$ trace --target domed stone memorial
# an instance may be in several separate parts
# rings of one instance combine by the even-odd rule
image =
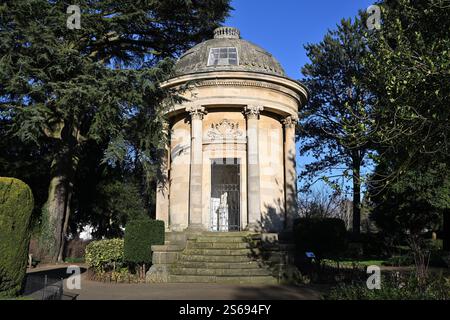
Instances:
[[[222,27],[215,30],[213,38],[197,45],[181,56],[175,67],[174,77],[163,84],[164,88],[175,91],[184,98],[169,110],[167,115],[170,140],[166,160],[162,167],[166,179],[157,186],[157,219],[164,221],[167,229],[167,246],[153,246],[155,265],[153,271],[166,263],[175,261],[186,253],[185,242],[196,237],[210,237],[213,244],[220,238],[225,242],[250,234],[277,234],[291,229],[296,208],[296,165],[295,128],[298,118],[298,110],[308,101],[308,91],[302,84],[287,77],[279,62],[267,51],[241,38],[239,30],[229,27]],[[178,252],[180,243],[184,253]]]

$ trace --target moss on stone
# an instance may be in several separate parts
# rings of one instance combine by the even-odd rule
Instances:
[[[32,192],[30,188],[23,182],[17,179],[11,178],[0,177],[0,278],[0,297],[5,297],[17,295],[21,290],[26,271],[27,260],[29,243],[31,230],[30,225],[30,219],[34,204]]]

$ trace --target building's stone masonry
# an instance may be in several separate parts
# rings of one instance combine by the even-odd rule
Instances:
[[[175,68],[175,76],[163,84],[164,88],[177,91],[184,101],[173,105],[167,114],[170,143],[165,161],[162,165],[162,171],[167,178],[164,183],[159,183],[157,191],[157,219],[164,220],[168,234],[167,245],[154,247],[155,265],[149,274],[149,281],[171,281],[171,265],[178,262],[183,252],[189,254],[195,251],[185,251],[187,241],[174,241],[173,234],[191,234],[200,234],[211,229],[211,164],[218,159],[236,159],[239,170],[239,221],[240,231],[279,234],[292,227],[292,221],[297,210],[296,203],[295,127],[298,119],[298,110],[308,101],[308,90],[298,82],[287,78],[279,63],[266,51],[240,38],[240,32],[233,28],[222,28],[216,31],[216,38],[197,45],[181,57]],[[237,47],[239,65],[208,66],[208,56],[210,48]],[[215,251],[203,251],[211,243],[200,243],[193,246],[204,254]],[[216,244],[230,255],[238,251],[226,251],[228,244]],[[192,272],[179,267],[180,275],[193,276],[182,272]],[[218,276],[206,270],[205,275]],[[255,270],[255,275],[265,273]],[[238,249],[231,245],[230,250]]]

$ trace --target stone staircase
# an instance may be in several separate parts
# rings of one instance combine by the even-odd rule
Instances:
[[[206,232],[196,235],[190,235],[187,240],[186,248],[180,254],[178,260],[171,268],[169,278],[169,282],[200,283],[219,283],[242,284],[274,284],[278,283],[277,279],[268,268],[264,266],[259,257],[258,240],[252,239],[252,234],[245,232],[221,233]]]

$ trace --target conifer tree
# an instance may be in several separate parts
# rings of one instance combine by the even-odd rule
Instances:
[[[154,154],[165,140],[162,131],[162,102],[166,93],[159,89],[158,84],[170,74],[173,59],[192,45],[209,37],[214,29],[223,21],[230,9],[229,0],[77,0],[81,12],[79,29],[68,29],[67,19],[73,19],[73,12],[67,13],[68,1],[51,0],[5,0],[0,5],[0,95],[1,117],[8,125],[8,133],[27,143],[31,142],[45,149],[51,160],[51,166],[47,200],[42,210],[41,243],[46,257],[52,261],[61,260],[65,235],[71,211],[70,205],[73,194],[73,183],[78,167],[78,162],[88,142],[108,143],[104,161],[114,161],[126,155],[131,139],[136,147],[136,155],[150,171]]]
[[[302,140],[301,155],[313,155],[314,161],[306,165],[300,176],[307,179],[306,187],[318,177],[333,187],[339,189],[338,181],[342,178],[352,180],[353,220],[352,225],[353,233],[357,236],[360,231],[361,199],[361,189],[363,178],[361,171],[366,162],[370,160],[372,144],[372,137],[376,129],[370,93],[360,84],[359,80],[366,72],[362,61],[367,52],[364,21],[358,17],[352,21],[343,19],[336,29],[328,32],[320,43],[306,45],[307,54],[311,62],[305,65],[302,71],[305,77],[302,81],[309,89],[311,93],[310,103],[301,111],[301,124],[299,128],[299,136]]]

